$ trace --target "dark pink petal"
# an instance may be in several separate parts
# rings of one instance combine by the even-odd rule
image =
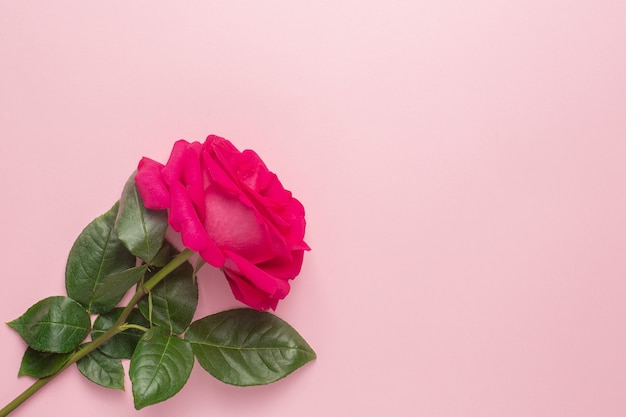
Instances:
[[[199,251],[200,256],[208,263],[213,266],[217,268],[222,268],[224,264],[225,258],[223,253],[215,244],[210,238],[209,243],[206,249]]]
[[[293,199],[290,192],[286,190],[282,190],[282,197],[268,198],[261,194],[256,193],[251,190],[247,189],[245,194],[251,199],[252,203],[266,218],[269,223],[273,224],[276,228],[282,232],[288,232],[290,223],[289,220],[284,219],[282,213],[286,210],[288,210]]]
[[[240,186],[249,190],[254,193],[262,193],[271,180],[271,174],[263,162],[254,151],[246,150],[234,158],[233,159],[235,170],[234,174]]]
[[[171,184],[182,179],[182,175],[187,161],[186,157],[188,148],[191,144],[185,140],[178,140],[174,145],[167,163],[162,172],[165,182]]]
[[[275,256],[272,245],[272,236],[268,233],[268,229],[263,220],[254,209],[241,204],[237,197],[223,192],[219,187],[211,186],[206,192],[205,197],[206,215],[204,227],[208,235],[220,249],[235,252],[253,262],[260,262],[268,260]]]
[[[262,270],[244,258],[235,253],[228,251],[224,251],[226,258],[224,268],[231,271],[246,277],[249,282],[272,298],[284,298],[288,293],[290,289],[289,283],[286,280],[275,277]]]
[[[268,235],[271,236],[271,245],[274,256],[272,258],[276,258],[287,259],[291,260],[291,250],[293,250],[292,245],[289,241],[285,240],[284,236],[270,224],[266,223],[266,227],[268,231]],[[270,259],[266,259],[265,261]]]
[[[242,193],[241,186],[245,186],[241,179],[247,177],[256,183],[256,172],[261,164],[264,169],[263,163],[254,152],[250,151],[244,155],[227,140],[216,136],[209,136],[205,145],[208,157],[212,162],[210,170],[216,181],[220,183],[225,189],[232,190],[237,193]]]
[[[201,159],[202,145],[197,142],[193,142],[188,146],[184,155],[184,166],[182,174],[182,181],[186,186],[187,192],[192,203],[201,222],[203,221],[205,216],[204,197],[204,191],[205,187],[204,180],[204,176],[202,172]]]
[[[303,249],[309,249],[307,245],[302,241],[304,237],[306,225],[304,208],[300,202],[294,198],[292,198],[289,207],[282,213],[283,217],[289,224],[289,228],[284,237],[291,242],[297,243],[300,242],[304,245]]]
[[[209,135],[205,143],[205,147],[216,160],[225,167],[232,167],[236,166],[236,159],[241,152],[229,141],[223,138],[213,135]]]
[[[303,261],[303,257],[304,251],[302,250],[291,251],[291,258],[289,261],[277,258],[257,265],[256,266],[268,274],[280,279],[293,279],[300,273]]]
[[[205,250],[209,244],[209,239],[207,234],[197,216],[185,188],[182,184],[175,182],[170,185],[171,201],[170,205],[169,222],[173,229],[181,233],[183,244],[190,249],[197,251]]]
[[[245,277],[231,271],[224,270],[225,275],[230,286],[233,294],[237,300],[249,306],[258,310],[266,310],[270,309],[275,310],[279,299],[270,297],[265,293],[261,291],[253,285],[248,282]]]
[[[285,226],[281,229],[276,228],[274,224],[266,219],[264,221],[265,226],[268,230],[268,234],[271,238],[271,246],[275,257],[291,261],[291,252],[297,250],[310,250],[309,246],[302,240],[304,232],[304,217],[293,219],[301,230],[296,230],[293,236],[290,233],[290,225]]]
[[[219,185],[221,188],[234,194],[240,193],[239,188],[228,173],[224,171],[223,167],[219,164],[212,157],[209,152],[203,152],[203,156],[204,164],[207,169],[212,181]]]
[[[268,171],[264,176],[264,187],[259,190],[259,195],[263,200],[265,204],[271,207],[281,207],[289,204],[290,199],[292,198],[291,192],[285,189],[278,178],[274,173]]]
[[[138,191],[146,207],[152,209],[165,209],[169,207],[169,190],[162,177],[161,172],[163,165],[151,159],[145,157],[140,160],[137,173],[135,177],[135,183]]]

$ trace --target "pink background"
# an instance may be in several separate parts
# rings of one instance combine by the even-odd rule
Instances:
[[[130,392],[108,390],[89,383],[73,368],[40,392],[14,416],[275,416],[580,417],[626,415],[626,6],[624,0],[204,1],[168,2],[150,1],[0,1],[0,174],[2,237],[0,321],[13,320],[40,298],[64,292],[65,257],[83,226],[112,205],[142,155],[165,161],[174,139],[202,140],[210,133],[226,136],[241,149],[254,148],[307,208],[309,254],[290,295],[275,312],[296,327],[318,352],[318,360],[274,385],[245,389],[222,385],[196,365],[189,382],[173,400],[135,412]],[[0,326],[0,402],[6,403],[30,384],[29,378],[16,378],[24,344],[7,326]],[[237,306],[219,273],[205,271],[201,292],[202,314]]]

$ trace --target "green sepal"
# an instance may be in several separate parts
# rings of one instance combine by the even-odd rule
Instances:
[[[184,338],[191,343],[195,355],[202,367],[220,381],[233,385],[244,386],[267,384],[282,378],[316,358],[315,352],[295,329],[279,318],[269,313],[250,309],[235,309],[208,316],[192,323]]]
[[[198,287],[197,283],[194,279],[194,268],[187,262],[185,262],[171,273],[151,290],[150,297],[144,297],[139,301],[138,306],[144,317],[152,320],[152,323],[163,327],[169,329],[170,334],[181,334],[187,329],[193,319],[198,303]],[[152,311],[150,311],[150,299],[151,297]]]
[[[27,344],[32,348],[39,351],[63,353],[73,351],[88,335],[91,325],[89,314],[79,303],[67,297],[59,296],[52,296],[39,301],[32,306],[20,317],[8,323],[10,327],[17,331]]]
[[[18,376],[30,376],[36,378],[41,378],[49,376],[59,371],[72,355],[72,351],[64,353],[46,352],[41,352],[28,347],[23,356],[18,374]]]
[[[130,359],[138,342],[145,333],[140,330],[131,328],[116,334],[97,348],[109,357],[121,359]],[[95,339],[107,331],[115,323],[122,313],[123,308],[114,308],[111,312],[98,316],[94,322],[91,339]],[[147,328],[149,327],[149,323],[137,309],[133,309],[127,318],[126,323],[137,325]]]
[[[157,254],[163,243],[166,230],[168,226],[167,216],[167,210],[152,210],[145,207],[136,187],[134,179],[136,174],[134,172],[125,185],[120,201],[120,205],[115,225],[115,229],[119,238],[129,250],[133,254],[149,264]]]
[[[114,231],[114,226],[119,204],[117,202],[108,212],[92,221],[80,234],[73,245],[68,258],[66,268],[66,290],[68,295],[85,306],[90,313],[101,313],[106,312],[97,305],[93,305],[93,296],[98,287],[117,273],[134,267],[136,263],[136,258],[120,241]]]
[[[99,385],[107,388],[124,390],[124,370],[120,359],[112,358],[108,356],[96,349],[88,354],[77,362],[77,367],[81,374],[91,381]]]
[[[164,401],[179,392],[188,380],[194,363],[194,358],[192,348],[188,342],[176,336],[170,336],[167,330],[156,326],[143,336],[139,342],[131,359],[129,373],[132,384],[135,408],[138,409]]]

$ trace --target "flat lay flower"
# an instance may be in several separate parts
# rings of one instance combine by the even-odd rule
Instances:
[[[253,150],[238,151],[227,139],[212,135],[203,143],[178,140],[166,165],[144,157],[126,183],[119,199],[109,210],[89,223],[78,236],[69,253],[65,273],[66,295],[54,295],[35,302],[23,315],[7,323],[25,342],[25,351],[17,376],[36,378],[31,386],[0,410],[0,417],[5,417],[60,374],[74,365],[90,381],[107,388],[124,389],[125,373],[122,361],[127,360],[135,409],[140,409],[166,400],[178,393],[187,382],[196,362],[212,376],[225,383],[238,386],[262,385],[281,379],[316,358],[316,354],[302,336],[285,321],[263,310],[276,309],[277,303],[288,295],[291,281],[301,272],[304,254],[310,248],[304,241],[305,225],[304,208],[281,183]],[[207,265],[222,270],[236,299],[253,308],[238,308],[196,318],[201,280],[197,279],[198,270]],[[195,254],[202,262],[189,263]],[[170,238],[169,230],[173,230],[176,238]]]

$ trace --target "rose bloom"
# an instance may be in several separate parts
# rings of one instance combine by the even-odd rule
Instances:
[[[301,270],[304,251],[310,249],[303,239],[305,230],[304,207],[281,184],[276,175],[269,170],[253,150],[238,151],[228,140],[212,135],[203,143],[180,140],[176,142],[166,166],[144,156],[139,164],[135,182],[145,206],[150,209],[169,209],[168,220],[171,227],[181,235],[183,245],[197,252],[208,263],[223,270],[235,297],[249,306],[260,310],[275,309],[279,299],[283,299],[291,289],[288,280],[295,278]]]

